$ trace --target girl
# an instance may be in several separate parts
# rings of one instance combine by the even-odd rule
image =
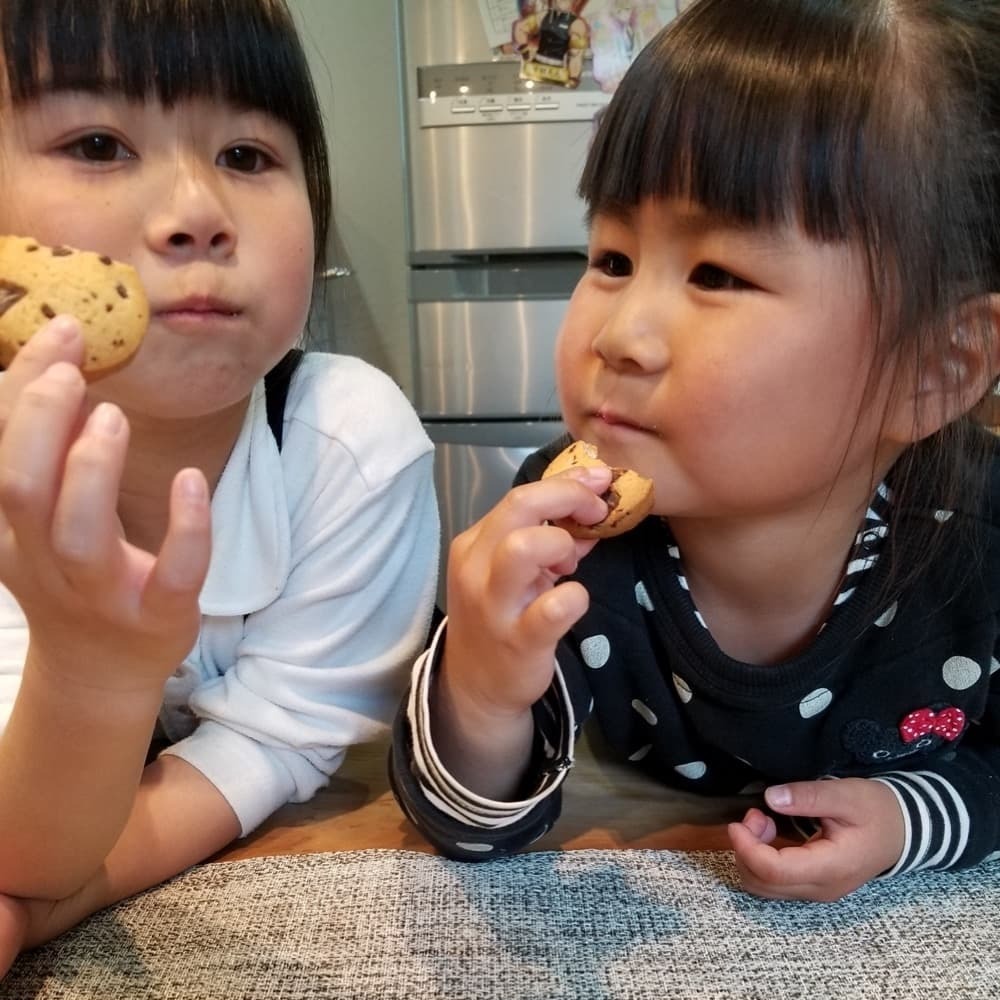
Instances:
[[[601,122],[580,185],[590,211],[590,264],[565,315],[555,359],[562,410],[571,435],[594,442],[609,465],[631,467],[655,480],[655,513],[631,534],[590,547],[548,523],[569,515],[588,525],[604,517],[608,471],[537,479],[565,440],[527,460],[514,491],[451,546],[447,625],[415,670],[411,695],[396,732],[394,782],[405,809],[443,851],[464,858],[490,857],[525,846],[552,826],[578,728],[591,709],[620,755],[681,788],[730,794],[763,782],[767,811],[752,807],[729,833],[745,888],[766,897],[832,900],[885,873],[976,865],[1000,849],[1000,682],[997,647],[1000,600],[1000,464],[993,438],[966,417],[1000,372],[1000,5],[996,0],[759,0],[700,0],[639,55]],[[816,831],[806,844],[776,849],[775,815],[813,819]]]
[[[300,338],[327,232],[329,185],[321,120],[302,51],[284,0],[2,0],[3,71],[0,75],[0,230],[105,253],[135,265],[149,295],[152,319],[140,352],[122,371],[88,386],[78,371],[83,348],[76,320],[58,316],[29,342],[0,382],[0,685],[6,725],[0,744],[0,800],[5,817],[0,854],[0,969],[22,948],[46,939],[99,908],[171,876],[252,830],[280,804],[311,798],[340,764],[349,745],[382,734],[402,688],[400,671],[423,644],[433,604],[437,526],[429,443],[404,398],[388,378],[352,358],[307,354],[291,380],[282,420],[269,429],[263,377]],[[171,747],[144,768],[154,726]]]

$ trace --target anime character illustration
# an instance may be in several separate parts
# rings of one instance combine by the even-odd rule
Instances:
[[[590,44],[590,27],[580,13],[588,0],[549,0],[544,5],[531,0],[520,3],[518,20],[513,23],[512,36],[515,50],[522,56],[522,78],[574,88],[578,86],[582,72],[584,56]]]

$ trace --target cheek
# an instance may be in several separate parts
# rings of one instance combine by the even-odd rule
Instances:
[[[311,217],[308,212],[294,224],[290,221],[276,242],[269,260],[266,282],[273,290],[270,297],[274,307],[288,313],[288,322],[296,323],[300,329],[307,316],[315,278],[314,265],[314,238]]]
[[[579,311],[574,305],[575,297],[570,303],[557,335],[554,353],[554,362],[556,385],[560,400],[565,404],[572,396],[573,388],[578,382],[578,376],[588,354],[586,339],[581,330],[581,324],[575,319]]]

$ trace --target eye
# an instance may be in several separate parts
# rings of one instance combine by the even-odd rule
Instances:
[[[260,173],[274,166],[276,161],[267,153],[255,146],[244,144],[230,147],[223,151],[220,155],[217,162],[228,169],[245,173]]]
[[[749,282],[714,264],[704,263],[696,265],[688,279],[694,284],[705,289],[713,291],[748,289],[754,287]]]
[[[592,258],[590,262],[590,267],[599,271],[609,277],[626,277],[632,275],[632,262],[626,255],[617,252],[610,251],[601,253]]]
[[[80,137],[63,147],[64,151],[73,158],[98,163],[108,163],[137,158],[136,154],[119,139],[107,133],[94,132]]]

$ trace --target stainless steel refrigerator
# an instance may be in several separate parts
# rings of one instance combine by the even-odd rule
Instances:
[[[436,469],[445,553],[451,538],[485,513],[508,488],[518,466],[530,452],[562,431],[552,367],[555,337],[570,294],[586,264],[584,207],[575,192],[597,111],[608,102],[586,66],[579,87],[572,90],[522,80],[517,56],[497,56],[490,44],[484,11],[490,6],[477,0],[399,0],[397,7],[405,104],[409,223],[409,289],[417,408],[436,447]]]

